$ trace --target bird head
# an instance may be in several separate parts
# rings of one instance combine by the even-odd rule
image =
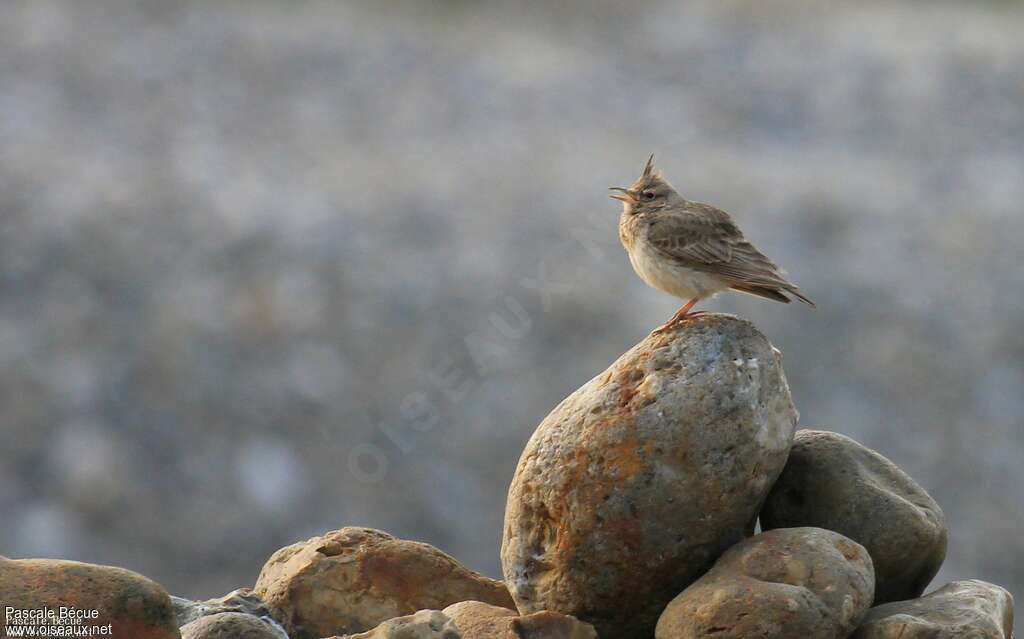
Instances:
[[[608,190],[619,192],[608,196],[623,203],[623,210],[625,214],[640,214],[659,210],[671,204],[684,202],[683,198],[675,190],[664,178],[660,171],[656,170],[653,165],[653,153],[645,165],[642,175],[628,188],[620,187],[612,187]]]

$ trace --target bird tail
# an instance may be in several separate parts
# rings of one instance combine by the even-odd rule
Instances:
[[[792,295],[812,307],[816,307],[813,301],[794,288],[793,289],[787,288],[783,289],[775,287],[756,285],[733,285],[731,289],[741,292],[769,299],[783,303],[790,303],[791,299],[785,295],[783,291]]]
[[[816,304],[808,297],[799,292],[799,290],[794,287],[793,289],[787,289],[787,291],[796,297],[802,302],[808,305],[813,308],[816,308]]]

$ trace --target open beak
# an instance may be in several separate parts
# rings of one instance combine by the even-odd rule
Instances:
[[[621,187],[610,187],[609,191],[620,191],[622,194],[610,194],[609,197],[629,204],[634,204],[636,200],[628,189]]]

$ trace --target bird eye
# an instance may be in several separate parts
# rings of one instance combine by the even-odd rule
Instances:
[[[645,190],[641,192],[641,194],[642,198],[649,201],[654,199],[655,195],[653,191],[649,190]]]

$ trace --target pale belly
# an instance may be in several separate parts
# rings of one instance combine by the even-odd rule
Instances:
[[[722,280],[707,273],[683,267],[672,266],[666,259],[657,256],[645,242],[638,241],[633,250],[628,252],[631,263],[635,271],[648,285],[686,300],[697,298],[706,298],[729,287]]]

